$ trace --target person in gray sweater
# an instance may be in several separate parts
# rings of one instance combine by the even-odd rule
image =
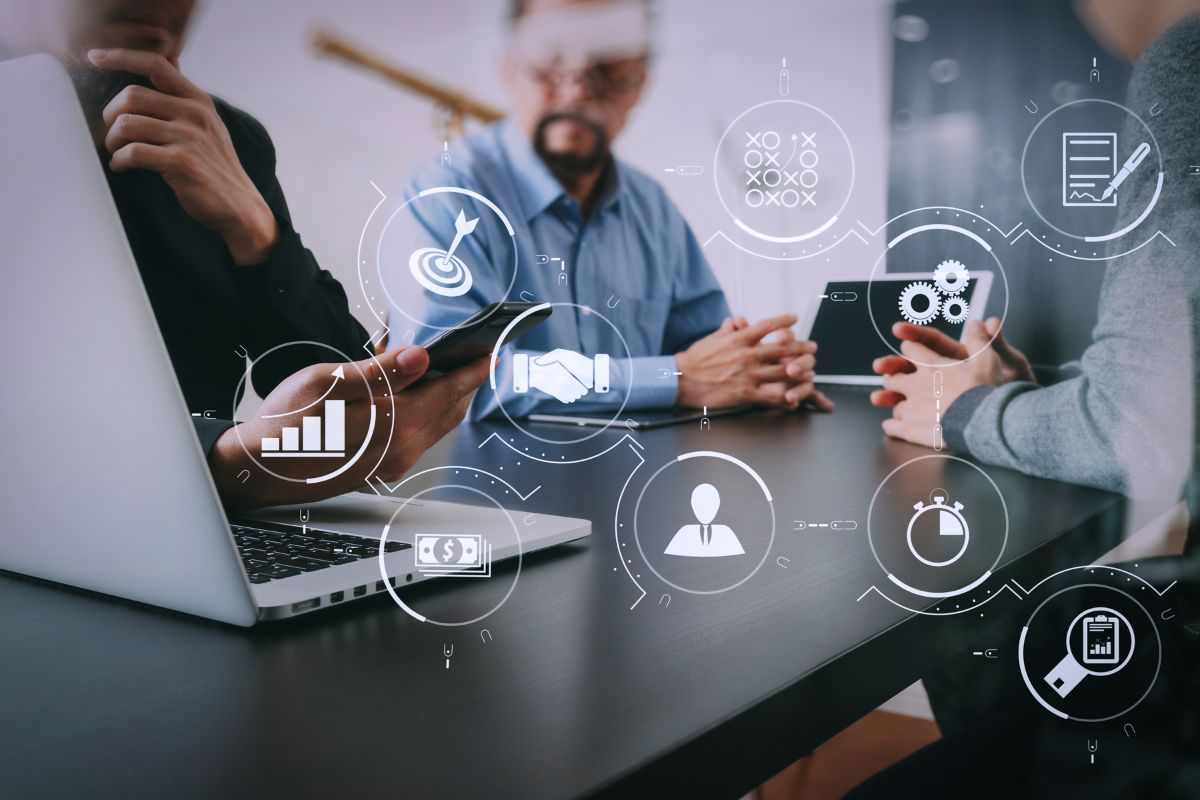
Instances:
[[[1197,430],[1196,352],[1200,334],[1196,311],[1200,293],[1200,178],[1189,177],[1189,164],[1197,162],[1200,107],[1194,100],[1200,65],[1200,2],[1139,3],[1132,19],[1124,11],[1133,4],[1094,0],[1078,9],[1102,40],[1137,58],[1126,105],[1152,123],[1165,171],[1163,190],[1153,213],[1136,230],[1147,238],[1159,228],[1175,245],[1158,238],[1128,254],[1108,260],[1093,341],[1078,361],[1054,369],[1035,369],[1004,337],[997,318],[971,323],[961,344],[935,331],[903,323],[895,327],[903,355],[877,358],[874,369],[884,376],[884,388],[872,394],[872,403],[894,409],[882,426],[888,435],[930,446],[936,421],[933,370],[943,371],[943,438],[954,451],[1037,476],[1092,486],[1143,499],[1177,500],[1191,470]],[[1155,170],[1137,170],[1123,183],[1118,228],[1129,224],[1148,204],[1158,182]],[[1127,235],[1111,243],[1110,256],[1134,246]],[[1140,125],[1133,119],[1122,140],[1139,141]],[[1158,102],[1163,110],[1155,117],[1146,112]]]

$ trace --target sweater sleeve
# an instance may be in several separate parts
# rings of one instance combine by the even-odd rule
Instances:
[[[1154,123],[1163,170],[1159,173],[1156,153],[1147,158],[1148,169],[1136,170],[1122,186],[1120,225],[1127,225],[1158,196],[1153,213],[1130,235],[1112,242],[1093,339],[1076,367],[1056,376],[1065,378],[1045,388],[1021,382],[964,394],[948,409],[944,429],[948,443],[982,460],[1037,475],[1140,496],[1176,492],[1190,465],[1193,451],[1195,404],[1194,352],[1197,340],[1196,303],[1200,295],[1200,272],[1193,264],[1200,247],[1200,229],[1195,223],[1200,204],[1196,190],[1176,176],[1186,175],[1193,132],[1200,121],[1200,106],[1191,100],[1169,106]],[[1200,69],[1200,20],[1194,19],[1179,24],[1148,49],[1134,71],[1128,107],[1147,108],[1165,90],[1181,98],[1180,90],[1195,85]],[[1146,137],[1144,128],[1134,119],[1120,140],[1136,143]],[[1131,238],[1149,243],[1128,253]]]

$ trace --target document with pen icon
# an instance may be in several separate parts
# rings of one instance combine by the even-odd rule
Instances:
[[[1085,207],[1116,206],[1118,197],[1114,191],[1105,197],[1105,190],[1117,172],[1117,136],[1116,132],[1098,133],[1064,132],[1062,157],[1063,177],[1063,207],[1081,206]]]

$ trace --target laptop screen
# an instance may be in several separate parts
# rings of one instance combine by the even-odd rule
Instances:
[[[818,377],[836,375],[874,377],[871,365],[875,358],[891,353],[876,333],[867,307],[868,281],[828,282],[808,337],[818,343],[817,364]],[[903,320],[898,305],[900,292],[911,282],[912,278],[896,279],[886,277],[874,280],[870,297],[875,320],[880,332],[898,349],[900,342],[890,333],[893,323]],[[958,340],[962,336],[963,324],[950,323],[939,316],[928,325]],[[977,285],[976,279],[971,277],[962,295],[970,304]],[[831,298],[855,296],[856,300],[835,300]]]

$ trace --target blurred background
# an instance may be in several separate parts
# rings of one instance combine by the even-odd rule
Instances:
[[[731,225],[712,188],[711,167],[718,138],[733,118],[756,103],[777,97],[780,60],[787,58],[792,98],[815,104],[838,120],[853,145],[857,169],[854,192],[841,219],[849,228],[859,220],[873,230],[903,210],[944,204],[978,212],[1004,230],[1033,219],[1020,188],[1020,152],[1034,120],[1024,106],[1031,99],[1044,111],[1081,95],[1122,100],[1129,68],[1106,54],[1082,27],[1069,0],[911,0],[897,3],[884,0],[741,0],[659,0],[655,4],[655,60],[647,93],[616,149],[619,156],[661,181],[703,242]],[[445,134],[444,118],[428,98],[312,46],[314,32],[328,30],[393,64],[430,78],[502,110],[508,101],[497,69],[505,28],[506,0],[451,0],[421,4],[357,0],[205,0],[195,20],[182,67],[198,84],[260,118],[276,141],[279,174],[298,229],[319,260],[356,295],[355,252],[364,223],[378,197],[370,182],[393,192],[416,164],[438,157]],[[1045,250],[1027,240],[1001,251],[1010,283],[1009,335],[1037,362],[1052,363],[1077,357],[1090,334],[1103,264],[1049,258]],[[718,237],[705,250],[736,311],[752,318],[803,308],[829,277],[866,277],[883,246],[850,240],[817,257],[783,263],[750,256]],[[684,176],[664,171],[681,164],[705,164],[704,176]],[[1103,81],[1088,85],[1092,58],[1097,58]]]

